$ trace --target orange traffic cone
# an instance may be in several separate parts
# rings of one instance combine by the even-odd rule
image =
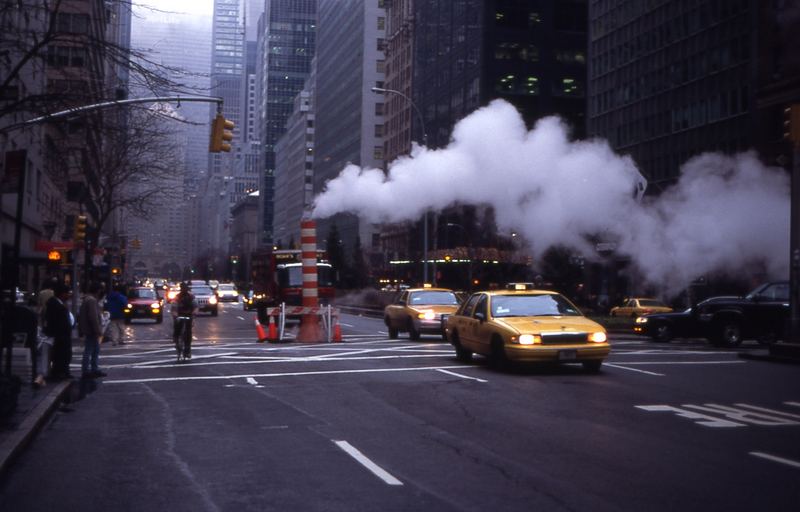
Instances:
[[[260,322],[259,321],[257,316],[255,319],[255,323],[258,340],[258,342],[263,343],[267,338],[264,328]]]
[[[341,327],[338,320],[338,316],[335,321],[334,329],[333,333],[333,337],[332,341],[335,342],[341,342],[343,341],[342,336]]]
[[[267,337],[269,341],[277,341],[278,339],[277,329],[274,320],[273,316],[269,316],[268,334]]]

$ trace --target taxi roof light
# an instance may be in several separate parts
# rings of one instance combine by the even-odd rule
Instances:
[[[506,289],[511,290],[523,291],[526,290],[531,290],[535,289],[535,285],[533,283],[525,282],[518,283],[509,283],[506,285]]]

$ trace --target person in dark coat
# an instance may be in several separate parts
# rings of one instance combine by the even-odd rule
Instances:
[[[72,378],[69,368],[72,357],[72,330],[74,323],[74,319],[66,304],[71,295],[70,288],[61,282],[54,287],[54,296],[47,301],[45,308],[43,333],[54,338],[52,358],[53,361],[51,375],[54,379],[65,379]]]

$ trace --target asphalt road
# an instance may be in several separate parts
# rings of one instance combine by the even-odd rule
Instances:
[[[104,380],[76,385],[72,403],[61,409],[0,483],[0,511],[158,510],[184,511],[408,511],[657,510],[796,511],[800,502],[800,378],[799,367],[738,358],[736,350],[719,350],[695,341],[656,344],[631,336],[611,336],[613,352],[598,375],[584,373],[580,366],[494,371],[480,358],[466,365],[455,360],[451,347],[435,337],[389,340],[381,320],[345,315],[341,321],[346,341],[340,344],[257,344],[252,312],[243,312],[238,305],[226,305],[218,317],[199,317],[195,322],[195,349],[190,363],[177,364],[169,339],[170,320],[160,326],[143,320],[130,327],[131,343],[120,347],[102,346],[101,365],[110,373]]]

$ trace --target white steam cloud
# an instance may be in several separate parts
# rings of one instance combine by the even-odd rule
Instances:
[[[556,117],[544,118],[529,132],[517,110],[508,103],[498,99],[457,123],[450,146],[438,150],[416,147],[410,156],[399,158],[390,165],[387,176],[381,170],[347,166],[315,200],[314,217],[325,217],[342,212],[351,212],[370,222],[416,221],[426,210],[437,211],[456,204],[487,205],[494,208],[499,231],[522,233],[537,257],[553,245],[565,245],[590,258],[596,257],[595,247],[586,237],[616,242],[617,253],[628,255],[650,283],[661,285],[668,291],[678,291],[698,276],[717,271],[751,274],[754,268],[775,278],[788,276],[789,178],[783,170],[764,167],[752,152],[733,156],[706,153],[685,163],[678,183],[655,199],[638,200],[633,191],[645,182],[630,158],[616,155],[603,140],[569,142],[566,126]]]

